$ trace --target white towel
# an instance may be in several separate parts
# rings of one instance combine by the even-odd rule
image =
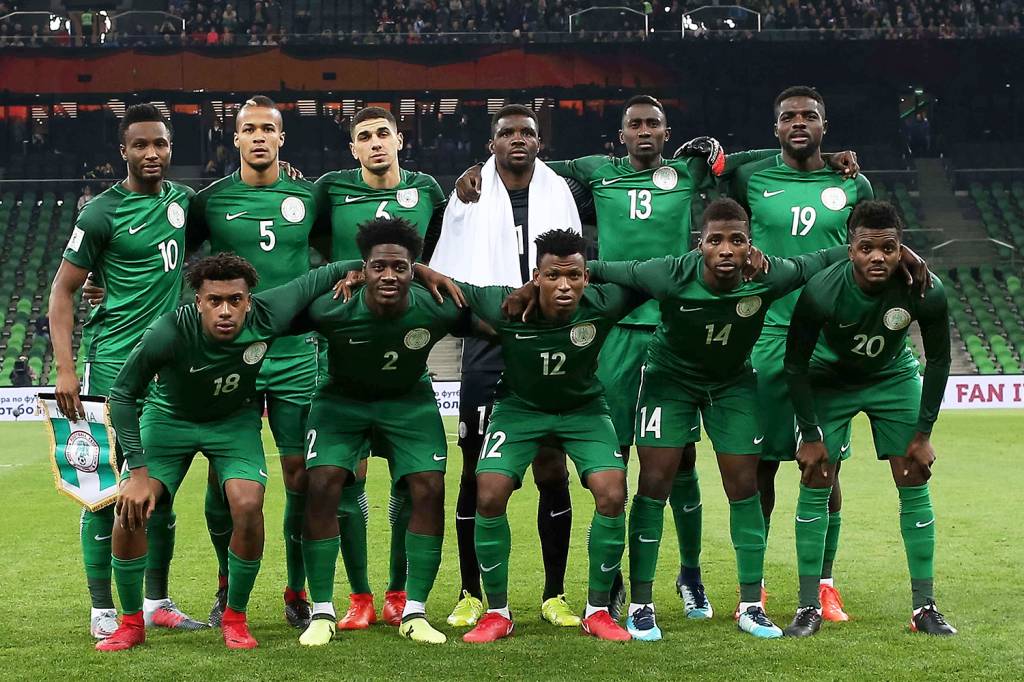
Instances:
[[[499,176],[493,155],[484,165],[481,172],[481,196],[479,202],[464,204],[453,192],[446,207],[440,236],[430,262],[430,267],[452,278],[479,286],[501,285],[518,287],[524,284],[521,273],[519,255],[521,238],[517,235],[509,194]],[[529,187],[528,219],[529,243],[529,263],[536,263],[536,249],[533,238],[551,229],[570,229],[581,234],[581,223],[572,193],[564,180],[538,158]]]

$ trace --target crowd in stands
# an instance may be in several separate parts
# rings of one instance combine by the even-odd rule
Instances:
[[[292,44],[470,42],[477,36],[491,40],[572,40],[627,41],[645,39],[643,14],[651,31],[645,38],[677,39],[684,14],[709,3],[704,0],[400,0],[233,0],[168,0],[166,16],[150,12],[131,12],[115,22],[94,11],[67,12],[68,21],[56,25],[36,15],[16,15],[0,22],[0,48],[96,44],[111,47],[160,46],[271,46]],[[803,37],[881,38],[962,38],[1020,34],[1024,15],[1024,0],[737,0],[737,4],[759,13],[762,37],[778,37],[781,32]],[[696,15],[687,25],[691,36],[755,38],[757,23],[752,14],[712,8]],[[603,10],[575,23],[584,30],[569,34],[569,16],[588,7],[619,4],[633,9],[640,14]],[[0,18],[17,8],[13,2],[0,2]]]

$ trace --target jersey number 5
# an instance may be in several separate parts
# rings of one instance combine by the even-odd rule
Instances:
[[[262,220],[259,222],[260,238],[260,248],[265,251],[271,251],[276,244],[276,236],[272,229],[274,223],[273,220]],[[265,238],[267,241],[263,242]]]

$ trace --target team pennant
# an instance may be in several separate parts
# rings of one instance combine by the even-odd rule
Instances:
[[[40,407],[46,422],[51,441],[50,456],[57,490],[75,500],[92,512],[114,503],[118,489],[118,479],[115,456],[115,435],[110,423],[105,399],[101,397],[80,396],[85,412],[85,419],[73,422],[68,420],[58,408],[54,394],[42,392],[39,396]]]

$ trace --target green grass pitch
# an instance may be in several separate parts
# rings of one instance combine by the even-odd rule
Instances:
[[[272,456],[266,508],[267,542],[263,565],[250,606],[250,623],[261,645],[255,652],[227,652],[216,629],[200,633],[153,633],[141,649],[120,655],[95,653],[86,627],[89,606],[80,561],[77,506],[54,491],[46,450],[47,442],[42,423],[0,424],[0,497],[6,505],[0,542],[0,679],[300,679],[483,678],[684,679],[698,676],[711,679],[1020,679],[1024,665],[1024,645],[1015,627],[1024,554],[1018,508],[1024,475],[1018,462],[1022,414],[1005,410],[943,413],[934,436],[938,455],[932,489],[938,518],[937,591],[940,607],[960,630],[958,637],[942,640],[909,634],[909,582],[897,520],[897,498],[887,466],[873,458],[866,421],[857,420],[854,457],[843,470],[844,522],[835,575],[853,622],[829,625],[813,640],[759,641],[737,631],[730,614],[736,604],[735,567],[728,531],[727,504],[707,443],[700,444],[699,468],[705,505],[703,571],[716,614],[712,622],[686,621],[673,588],[678,556],[670,514],[655,588],[664,642],[611,644],[551,627],[538,619],[542,571],[535,525],[536,491],[529,480],[510,506],[514,541],[509,601],[518,624],[514,637],[492,645],[467,645],[445,624],[449,644],[430,648],[401,640],[394,629],[379,625],[366,632],[340,634],[329,647],[304,649],[282,618],[283,552],[280,535],[283,494],[276,459]],[[178,500],[177,549],[171,576],[171,594],[187,613],[205,619],[215,590],[215,563],[202,512],[206,464],[198,463],[186,481]],[[797,479],[795,465],[781,469],[779,499],[766,562],[769,614],[782,626],[792,617],[796,591],[793,521]],[[457,595],[458,566],[452,514],[461,458],[451,434],[446,545],[441,572],[427,609],[434,623],[441,626]],[[387,467],[374,460],[369,475],[371,580],[382,597],[387,567]],[[571,605],[584,606],[587,562],[583,540],[593,504],[573,476],[574,530],[566,588]],[[339,561],[337,604],[344,612],[348,587]]]

